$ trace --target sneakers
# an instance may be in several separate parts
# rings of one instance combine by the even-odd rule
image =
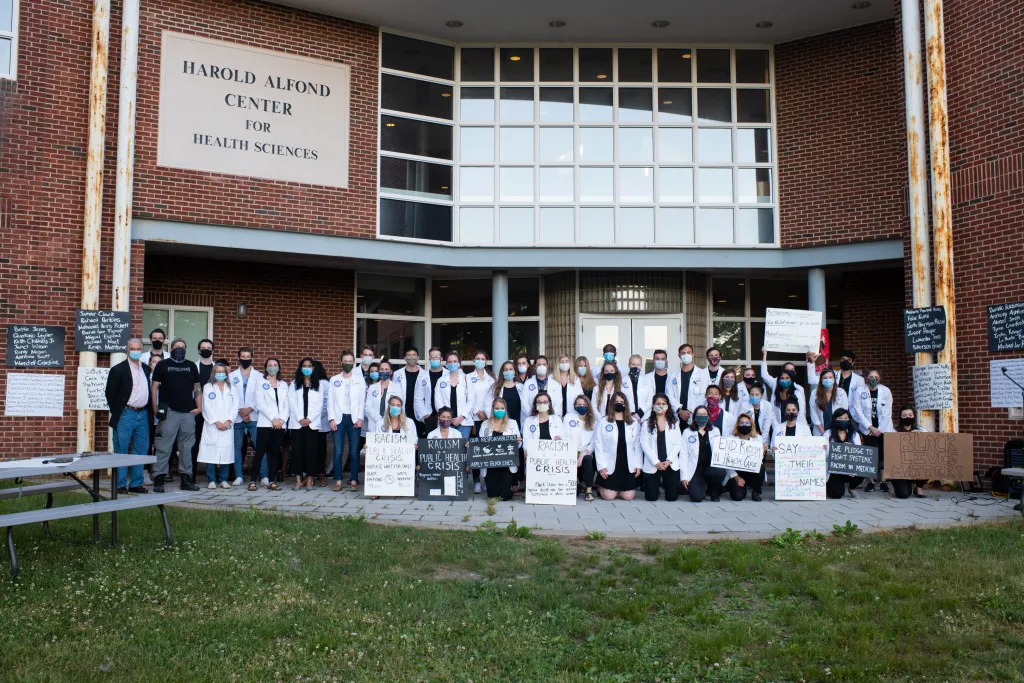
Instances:
[[[130,490],[126,487],[118,487],[117,490],[118,495],[127,495],[129,491]]]
[[[128,488],[128,492],[135,494],[148,494],[149,491],[145,488],[141,486],[136,486]]]
[[[164,486],[165,482],[165,475],[157,475],[153,481],[153,491],[157,493],[165,493],[165,488]]]
[[[207,488],[211,490],[215,490],[217,488],[217,484],[213,481],[210,481],[207,487]]]
[[[888,493],[890,492],[890,489],[887,483],[888,482],[881,482],[879,485],[879,489],[881,492]]]
[[[143,486],[149,486],[153,485],[153,481],[148,470],[144,470],[144,475]]]
[[[243,481],[242,477],[237,477],[232,483],[231,485],[235,486],[239,486],[242,485]],[[223,487],[227,489],[227,486]]]
[[[261,482],[262,486],[267,487],[268,487],[270,482],[268,477],[262,477]]]
[[[229,483],[225,481],[220,483],[220,485],[222,489],[227,489],[231,488],[231,485],[227,484]]]
[[[194,484],[191,475],[187,474],[180,474],[180,489],[186,491],[198,491],[199,487]]]
[[[752,501],[757,502],[761,502],[762,500],[762,494],[757,492],[752,492],[751,497]]]
[[[874,482],[870,481],[865,485],[864,490],[864,492],[869,493],[874,491],[875,487]]]
[[[859,498],[859,494],[853,489],[852,488],[847,491],[848,495],[851,499],[855,499]]]
[[[481,482],[475,482],[474,487],[474,494],[481,494],[482,492]]]

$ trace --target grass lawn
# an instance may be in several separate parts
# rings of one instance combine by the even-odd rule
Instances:
[[[518,538],[494,531],[431,531],[379,526],[359,520],[291,518],[263,512],[229,513],[172,509],[176,546],[165,550],[156,509],[120,514],[121,541],[135,546],[115,549],[45,539],[39,527],[16,529],[22,576],[12,582],[6,560],[0,564],[0,679],[25,681],[497,681],[655,681],[1024,680],[1024,529],[1019,522],[973,528],[810,539],[789,534],[770,543],[717,542],[700,545]],[[90,519],[54,522],[56,533],[90,538]]]

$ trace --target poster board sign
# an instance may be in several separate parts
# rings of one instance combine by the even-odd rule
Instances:
[[[777,500],[824,500],[826,496],[828,442],[827,437],[780,437],[776,438],[775,463],[775,496]]]
[[[951,369],[949,364],[932,364],[913,367],[913,373],[915,404],[918,410],[932,410],[949,409],[953,407]]]
[[[364,496],[411,497],[415,495],[415,445],[406,435],[390,433],[366,433]]]
[[[987,307],[988,348],[990,352],[998,352],[1024,349],[1024,302],[1014,302],[990,306]]]
[[[29,325],[12,325],[7,326],[7,340],[6,366],[22,368],[64,368],[64,354],[65,328],[61,326]]]
[[[887,479],[908,480],[940,480],[971,481],[974,473],[973,451],[973,435],[923,432],[888,432],[884,434],[885,458],[885,473]]]
[[[471,468],[511,467],[519,465],[518,442],[518,437],[514,435],[500,435],[470,439],[468,443],[468,452]]]
[[[120,353],[125,353],[127,344],[131,336],[131,313],[124,311],[100,310],[90,310],[78,309],[76,313],[75,344],[75,352]]]
[[[719,436],[715,445],[711,463],[713,467],[728,469],[745,472],[758,473],[761,467],[764,451],[762,441],[746,440],[735,437]]]
[[[77,384],[77,409],[82,410],[108,411],[109,408],[105,394],[105,390],[110,368],[102,367],[80,367],[78,371]]]
[[[420,439],[418,453],[419,468],[418,475],[418,499],[423,500],[469,500],[470,490],[466,469],[468,461],[463,441],[459,439]]]
[[[531,443],[527,458],[526,475],[526,490],[525,503],[531,504],[576,505],[577,463],[575,454],[570,452],[570,443],[565,440],[539,440]]]
[[[829,446],[828,459],[828,473],[868,478],[878,477],[878,451],[877,447],[849,443],[831,442]]]
[[[793,309],[767,308],[766,313],[764,345],[768,350],[795,353],[819,352],[821,339],[822,317],[820,312]]]
[[[1024,398],[1022,390],[1011,382],[1011,378],[1019,384],[1024,385],[1024,358],[1019,359],[1003,359],[990,361],[991,393],[991,408],[1001,408],[1024,407]],[[1002,373],[1005,367],[1006,373]]]
[[[54,417],[62,417],[64,412],[64,375],[9,372],[6,379],[5,416]]]
[[[944,306],[922,308],[905,309],[904,318],[905,352],[909,354],[940,351],[944,349],[946,341],[946,316]]]

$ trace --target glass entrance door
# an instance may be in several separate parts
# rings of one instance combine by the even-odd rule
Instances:
[[[583,318],[580,340],[580,353],[588,357],[592,364],[601,357],[603,346],[610,343],[616,346],[618,358],[624,363],[631,354],[639,354],[644,357],[645,373],[653,370],[653,352],[657,349],[667,350],[669,358],[674,358],[676,350],[681,342],[681,318],[664,318],[636,317],[634,318]]]

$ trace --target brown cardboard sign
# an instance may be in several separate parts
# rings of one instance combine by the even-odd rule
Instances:
[[[973,435],[961,434],[918,432],[888,432],[884,435],[885,457],[884,471],[887,479],[910,480],[937,480],[971,481],[973,477]]]

